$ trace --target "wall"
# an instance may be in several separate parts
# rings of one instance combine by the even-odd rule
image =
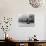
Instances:
[[[45,25],[44,32],[44,39],[46,39],[46,12],[45,14],[45,20],[44,20],[45,22],[44,27]]]
[[[14,37],[16,37],[17,40],[27,40],[29,37],[31,37],[35,34],[37,35],[37,37],[39,40],[44,40],[45,39],[44,35],[45,35],[44,33],[46,32],[43,31],[46,29],[44,27],[45,27],[45,21],[44,21],[45,20],[45,16],[44,15],[46,15],[45,12],[46,12],[46,9],[45,6],[43,5],[43,7],[37,8],[36,9],[30,6],[29,1],[28,0],[0,0],[0,16],[4,17],[3,16],[6,16],[7,17],[8,16],[8,17],[13,17],[13,22],[12,22],[12,25],[10,31],[8,31],[10,34],[12,34]],[[18,19],[19,15],[22,15],[22,14],[34,14],[35,15],[35,26],[34,27],[20,27],[18,25],[17,19]],[[0,39],[2,39],[2,36],[0,36]],[[1,35],[3,35],[0,33]],[[2,31],[1,31],[2,32]]]

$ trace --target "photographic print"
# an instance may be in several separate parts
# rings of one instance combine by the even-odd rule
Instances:
[[[18,20],[20,26],[29,27],[30,26],[34,26],[34,16],[35,15],[31,14],[27,16],[20,16]]]

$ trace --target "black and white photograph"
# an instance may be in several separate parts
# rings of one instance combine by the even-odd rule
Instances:
[[[30,27],[34,26],[35,22],[35,15],[33,14],[29,14],[28,16],[24,15],[26,16],[23,15],[18,18],[18,20],[19,26],[26,27]]]

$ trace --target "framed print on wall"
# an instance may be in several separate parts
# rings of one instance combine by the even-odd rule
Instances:
[[[23,15],[18,18],[18,20],[19,26],[24,27],[30,27],[34,26],[35,20],[35,18],[33,14],[29,14],[28,16],[25,15],[24,17]]]

